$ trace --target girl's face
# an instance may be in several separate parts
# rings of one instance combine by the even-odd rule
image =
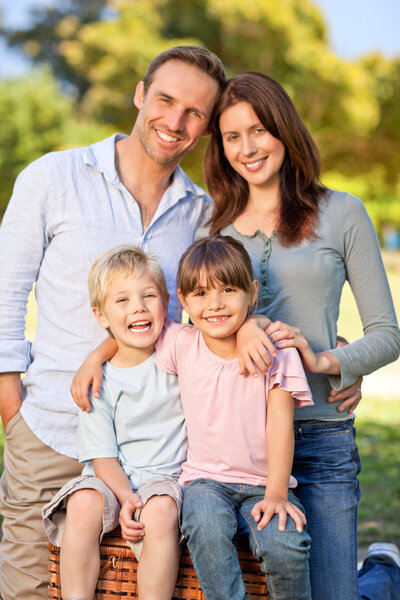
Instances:
[[[252,307],[257,296],[258,282],[253,280],[253,290],[247,292],[237,287],[224,284],[218,280],[214,281],[214,286],[207,285],[207,279],[203,272],[199,279],[199,285],[191,292],[184,297],[178,289],[178,295],[184,308],[189,315],[192,322],[201,332],[206,343],[212,351],[215,340],[236,341],[235,334],[246,318],[249,308]]]
[[[246,102],[240,102],[225,110],[220,117],[220,127],[225,155],[231,166],[236,171],[249,183],[249,187],[256,186],[279,189],[279,175],[285,154],[285,148],[281,141],[270,134],[261,123],[250,104]]]

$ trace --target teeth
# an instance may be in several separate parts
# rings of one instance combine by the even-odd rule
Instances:
[[[251,168],[256,168],[262,164],[265,160],[265,158],[262,159],[256,162],[252,163],[247,163],[244,165],[248,168],[253,169]]]
[[[229,317],[225,316],[220,316],[222,317],[208,317],[206,320],[210,322],[215,322],[215,323],[223,321],[227,319]]]
[[[165,141],[170,142],[174,142],[178,141],[179,138],[178,138],[168,135],[165,133],[159,130],[157,130],[158,135]]]
[[[136,333],[141,333],[149,330],[152,324],[148,321],[139,321],[141,322],[136,322],[129,325],[128,329]]]

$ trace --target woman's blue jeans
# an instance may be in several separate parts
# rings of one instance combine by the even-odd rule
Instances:
[[[306,531],[298,532],[292,519],[288,516],[286,532],[279,532],[277,514],[262,531],[258,531],[251,510],[256,503],[264,498],[265,487],[240,484],[228,484],[205,479],[197,479],[185,486],[183,492],[182,519],[182,531],[186,539],[196,573],[204,595],[207,600],[246,600],[246,593],[236,549],[232,540],[236,533],[247,538],[249,546],[254,556],[260,560],[271,600],[311,600],[308,563],[310,538]],[[289,500],[303,510],[300,504],[293,494],[289,491]]]
[[[342,422],[304,421],[295,421],[295,452],[292,472],[299,485],[293,490],[306,510],[308,532],[311,537],[310,574],[313,600],[358,600],[357,575],[357,509],[360,496],[359,482],[357,476],[361,467],[355,437],[355,431],[352,420]]]

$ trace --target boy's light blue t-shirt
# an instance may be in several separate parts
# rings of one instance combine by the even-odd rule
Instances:
[[[177,377],[160,370],[156,365],[154,352],[145,362],[130,368],[119,368],[107,363],[103,366],[103,381],[99,399],[91,397],[91,413],[79,412],[79,461],[86,463],[82,474],[95,474],[91,460],[97,458],[117,457],[123,469],[131,482],[133,489],[137,489],[152,477],[159,476],[168,476],[178,480],[183,462],[186,458],[187,446],[186,427],[180,397]]]

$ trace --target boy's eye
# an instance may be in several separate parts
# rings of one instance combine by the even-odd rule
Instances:
[[[117,303],[125,302],[129,299],[125,298],[119,298],[118,300],[117,298]]]

